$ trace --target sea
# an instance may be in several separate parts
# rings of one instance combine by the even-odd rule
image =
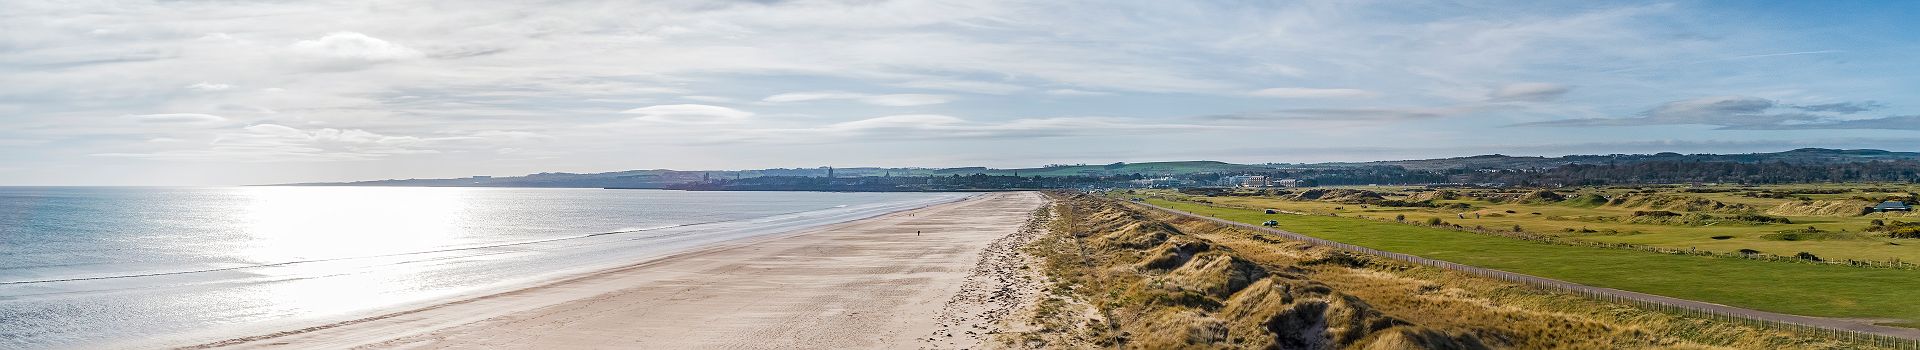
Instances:
[[[0,349],[118,348],[169,345],[314,325],[520,288],[540,282],[646,261],[722,242],[787,233],[963,199],[964,193],[701,192],[652,190],[360,187],[268,187],[0,187]]]

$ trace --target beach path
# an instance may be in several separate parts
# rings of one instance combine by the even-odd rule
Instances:
[[[938,314],[961,287],[989,242],[1015,233],[1046,200],[1035,192],[987,193],[964,200],[811,230],[803,233],[729,244],[520,290],[344,322],[189,347],[194,348],[505,348],[538,349],[631,348],[823,349],[947,347],[953,342],[936,334]]]

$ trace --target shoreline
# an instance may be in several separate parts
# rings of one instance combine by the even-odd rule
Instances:
[[[875,231],[899,231],[911,226],[929,229],[975,232],[954,242],[937,243],[932,247],[909,244],[890,248],[950,251],[949,257],[965,257],[964,263],[940,262],[917,267],[922,275],[931,270],[967,271],[985,243],[1018,229],[1026,214],[1042,200],[1034,193],[995,193],[971,196],[964,199],[913,208],[847,222],[720,243],[627,265],[554,279],[514,289],[486,294],[464,295],[398,311],[295,329],[235,334],[228,338],[210,337],[159,344],[182,349],[275,347],[280,348],[333,348],[363,346],[485,346],[530,347],[533,343],[479,341],[454,344],[446,340],[498,333],[505,329],[526,329],[510,324],[488,326],[484,324],[535,315],[565,305],[590,308],[606,306],[610,299],[661,296],[644,290],[668,281],[719,275],[686,274],[684,268],[749,265],[767,259],[794,259],[795,254],[769,255],[764,250],[786,246],[807,246],[796,253],[827,261],[880,263],[870,252],[852,251],[853,256],[818,255],[849,244],[900,244],[904,242],[873,242],[877,239],[896,240],[915,237],[895,235],[874,238]],[[930,225],[937,214],[997,209],[1020,214],[1011,224],[967,227],[980,221],[973,217],[959,217],[960,222]],[[794,285],[781,285],[758,295],[722,289],[704,291],[748,302],[790,295]],[[799,282],[819,280],[815,285],[836,281],[825,277],[859,280],[886,275],[818,276],[818,271],[798,268]],[[614,326],[608,330],[622,333],[541,340],[552,341],[595,342],[609,336],[632,336],[629,331]],[[650,306],[664,309],[694,307],[654,297]],[[767,324],[735,321],[733,327],[795,326],[790,322]],[[599,319],[601,325],[635,323],[635,319]],[[680,332],[678,341],[700,345]],[[753,266],[760,269],[779,269],[781,265]],[[996,215],[1005,221],[1006,212]],[[714,282],[743,282],[732,279]],[[924,255],[924,251],[908,252]]]

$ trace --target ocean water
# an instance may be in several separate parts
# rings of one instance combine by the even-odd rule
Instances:
[[[151,345],[167,341],[213,340],[232,333],[340,320],[463,296],[506,290],[536,282],[633,263],[723,241],[788,232],[961,199],[966,194],[938,193],[696,192],[644,190],[357,187],[106,188],[0,187],[0,348],[88,348]]]

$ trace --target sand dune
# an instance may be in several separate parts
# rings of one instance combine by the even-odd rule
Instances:
[[[1015,233],[1044,199],[1036,193],[994,193],[960,201],[785,236],[730,244],[522,290],[452,302],[436,306],[339,323],[193,346],[187,348],[337,349],[342,348],[527,348],[550,349],[601,348],[919,348],[976,347],[974,338],[952,339],[939,320],[944,306],[959,294],[989,243]]]

